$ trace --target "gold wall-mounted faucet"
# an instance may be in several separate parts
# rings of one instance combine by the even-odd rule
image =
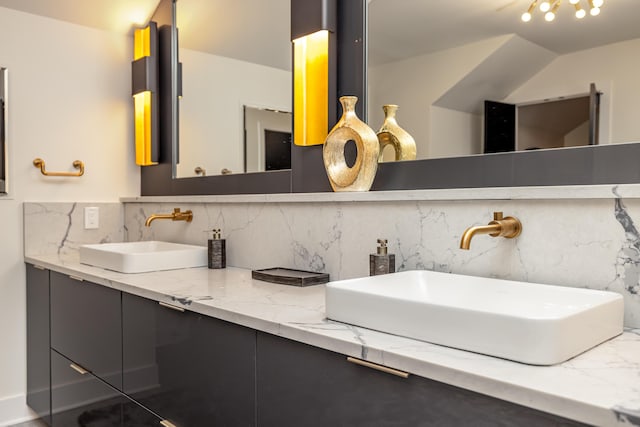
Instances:
[[[522,224],[517,218],[508,216],[509,217],[503,217],[503,212],[494,212],[494,219],[485,226],[473,226],[466,229],[461,237],[460,248],[465,250],[469,249],[472,238],[477,234],[488,234],[492,237],[497,237],[514,238],[520,235],[522,230]]]
[[[188,210],[184,212],[181,212],[180,208],[174,208],[173,213],[169,214],[153,214],[148,217],[145,222],[145,226],[149,227],[154,220],[159,219],[170,219],[173,221],[182,221],[191,222],[193,218],[193,214],[191,210]]]

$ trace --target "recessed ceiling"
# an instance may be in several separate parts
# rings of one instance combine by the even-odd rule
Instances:
[[[445,0],[441,1],[425,0],[372,0],[369,5],[369,21],[370,63],[377,64],[398,60],[459,46],[500,35],[515,34],[556,53],[563,54],[616,42],[640,37],[640,26],[637,21],[640,16],[640,0],[605,0],[598,17],[587,16],[581,20],[575,19],[573,6],[567,1],[561,3],[555,22],[547,22],[538,10],[529,24],[522,22],[520,17],[531,4],[531,0]],[[580,0],[584,9],[588,1]]]
[[[561,54],[640,37],[640,26],[636,23],[640,15],[640,0],[606,0],[599,17],[586,16],[581,22],[574,18],[572,4],[563,1],[555,22],[546,23],[541,15],[535,15],[530,23],[522,23],[520,16],[530,4],[530,0],[371,0],[369,6],[370,32],[370,60],[373,64],[393,61],[462,45],[500,35],[515,34],[554,52]],[[283,69],[290,69],[290,54],[289,27],[290,0],[178,0],[178,17],[182,41],[185,47]],[[130,35],[133,27],[147,21],[156,9],[160,0],[0,0],[0,6],[82,25]]]
[[[291,71],[290,10],[290,0],[178,0],[177,5],[177,24],[179,31],[180,46],[186,48]]]
[[[135,26],[146,23],[154,12],[160,0],[0,0],[0,7],[4,7],[81,25],[115,32],[123,34],[129,34]]]

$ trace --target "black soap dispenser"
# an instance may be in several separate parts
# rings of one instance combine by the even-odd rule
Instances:
[[[221,229],[212,229],[212,239],[208,239],[208,268],[213,269],[221,269],[226,267],[226,240],[221,238]]]
[[[376,239],[379,245],[376,254],[370,254],[370,276],[386,274],[395,272],[395,254],[388,254],[387,241],[386,239]]]

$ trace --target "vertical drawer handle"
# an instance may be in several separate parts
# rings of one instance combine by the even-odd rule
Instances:
[[[160,420],[160,425],[161,425],[165,427],[177,427],[174,424],[167,420],[162,420],[161,422]]]
[[[409,373],[391,368],[363,360],[351,357],[347,357],[347,361],[383,372],[400,377],[405,379],[409,377]]]
[[[80,366],[74,363],[72,363],[71,362],[70,367],[77,372],[82,375],[89,373],[90,372],[86,370]]]
[[[158,304],[162,306],[176,311],[183,312],[185,311],[185,309],[169,304],[162,302],[159,301]]]
[[[83,282],[85,280],[82,278],[77,276],[69,275],[69,279],[70,278],[77,281]]]

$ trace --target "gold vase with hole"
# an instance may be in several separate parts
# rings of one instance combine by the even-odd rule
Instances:
[[[398,125],[396,118],[396,113],[398,109],[398,105],[388,104],[382,107],[385,115],[383,124],[377,134],[380,147],[379,161],[383,161],[383,152],[386,146],[392,146],[395,152],[395,160],[416,160],[416,144],[414,138],[407,132]]]
[[[331,186],[335,192],[346,191],[368,191],[371,187],[377,171],[378,159],[380,151],[380,146],[375,132],[357,117],[355,109],[358,98],[354,96],[344,96],[339,99],[343,110],[342,117],[327,136],[323,148],[323,158],[325,167]],[[350,167],[347,163],[345,156],[345,147],[349,141],[354,141],[357,153],[355,163]]]

